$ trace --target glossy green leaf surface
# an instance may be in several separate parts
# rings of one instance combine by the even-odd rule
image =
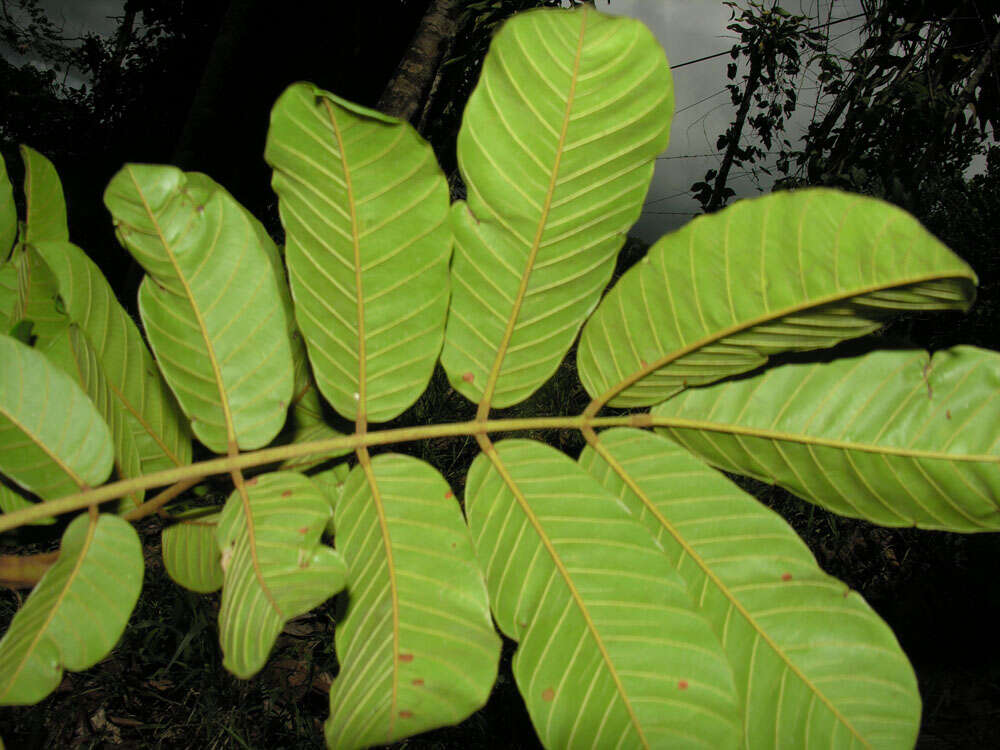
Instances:
[[[466,512],[490,595],[491,607],[501,631],[520,643],[511,666],[537,732],[546,748],[585,747],[737,747],[742,734],[734,677],[718,637],[696,608],[687,587],[644,527],[619,502],[566,455],[544,444],[525,440],[506,440],[494,446],[505,477],[484,453],[478,456],[470,469],[466,493]]]
[[[142,476],[142,471],[139,450],[123,407],[112,392],[105,369],[87,338],[76,324],[67,324],[59,335],[52,337],[41,350],[50,361],[58,366],[79,384],[94,404],[102,418],[109,428],[115,453],[115,471],[119,478],[124,479]],[[144,498],[143,491],[134,491],[120,501],[121,510],[126,510],[141,504]]]
[[[211,593],[222,587],[224,576],[221,564],[221,552],[215,537],[220,513],[206,513],[204,509],[196,509],[181,516],[178,522],[164,529],[161,536],[164,566],[168,574],[174,581],[188,589],[200,593]]]
[[[508,21],[496,35],[485,61],[482,76],[467,105],[458,139],[458,162],[468,190],[467,204],[455,203],[451,216],[456,248],[452,269],[452,297],[442,363],[454,388],[477,403],[490,388],[490,405],[501,408],[525,399],[553,374],[609,279],[626,232],[639,215],[653,171],[655,156],[666,148],[673,105],[672,79],[662,50],[645,25],[630,19],[603,15],[586,6],[573,13],[527,12]]]
[[[68,242],[38,242],[31,247],[42,259],[54,277],[57,291],[67,316],[81,328],[91,345],[101,366],[112,396],[121,412],[139,452],[143,474],[191,463],[190,429],[173,396],[168,389],[135,323],[118,302],[110,286],[99,269],[82,250]]]
[[[69,236],[64,195],[60,179],[52,163],[44,156],[27,146],[21,145],[20,151],[25,170],[24,191],[26,210],[24,243],[31,243],[48,240],[68,240]]]
[[[247,481],[244,494],[235,489],[219,516],[216,535],[224,578],[219,620],[220,638],[225,667],[239,678],[249,678],[262,668],[278,635],[288,620],[312,609],[343,588],[346,570],[340,554],[320,541],[320,537],[331,513],[330,506],[317,487],[302,475],[292,472],[274,472]]]
[[[802,497],[846,516],[864,518],[886,526],[909,526],[967,532],[1000,530],[1000,363],[999,353],[970,347],[957,347],[935,353],[933,357],[922,351],[882,351],[823,364],[795,364],[774,368],[754,377],[691,390],[653,409],[654,415],[682,419],[686,424],[661,430],[712,465],[781,486]]]
[[[587,446],[579,463],[648,527],[723,643],[733,669],[743,708],[744,747],[912,748],[920,721],[920,701],[915,676],[893,633],[858,594],[819,569],[809,549],[781,517],[670,441],[647,432],[622,428],[601,433],[600,442],[608,457]]]
[[[64,669],[79,671],[89,668],[106,656],[118,641],[138,598],[143,578],[143,560],[140,539],[130,524],[114,516],[100,515],[93,520],[85,513],[74,519],[63,534],[58,560],[44,575],[13,619],[0,644],[0,705],[35,704],[59,686]]]
[[[223,189],[202,174],[187,174],[171,166],[126,165],[111,181],[103,198],[114,218],[119,239],[148,272],[139,292],[139,306],[146,332],[163,375],[191,423],[194,434],[210,449],[223,454],[231,447],[249,450],[269,443],[283,426],[292,395],[293,371],[290,347],[276,279],[256,229],[243,208]]]
[[[6,261],[17,238],[18,228],[16,206],[14,201],[13,190],[6,168],[5,160],[0,155],[0,264]],[[0,312],[2,312],[2,306],[0,306]]]
[[[112,471],[113,449],[109,428],[80,386],[41,353],[5,335],[0,335],[0,437],[0,471],[19,485],[45,499],[52,499],[101,484]]]
[[[500,644],[490,619],[487,596],[459,506],[447,483],[433,467],[413,457],[384,453],[371,460],[370,476],[360,464],[351,471],[336,509],[337,543],[348,565],[348,611],[336,632],[337,655],[342,667],[330,690],[331,715],[326,724],[326,736],[329,747],[352,748],[387,743],[431,728],[459,722],[485,703],[496,676]]]
[[[346,101],[307,83],[290,86],[273,107],[265,157],[274,170],[273,184],[286,234],[286,258],[298,324],[303,333],[319,389],[341,415],[355,421],[360,410],[371,421],[388,421],[416,401],[428,383],[442,341],[449,291],[448,278],[451,238],[446,221],[449,203],[447,183],[429,146],[409,124]]]
[[[891,314],[908,311],[967,309],[973,300],[976,278],[971,269],[903,210],[878,200],[817,187],[738,202],[720,212],[698,218],[656,243],[642,260],[619,280],[584,328],[576,358],[581,380],[592,397],[618,392],[609,404],[621,408],[656,404],[685,387],[702,384],[757,367],[778,352],[823,348],[877,330]]]

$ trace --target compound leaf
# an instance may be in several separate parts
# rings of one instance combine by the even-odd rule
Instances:
[[[454,388],[472,400],[500,408],[522,401],[552,375],[608,282],[627,230],[638,217],[653,171],[655,156],[667,147],[673,102],[672,81],[662,49],[646,27],[633,19],[605,16],[586,6],[575,12],[536,11],[520,14],[506,23],[492,42],[479,83],[468,101],[458,139],[458,162],[468,190],[468,204],[455,203],[451,216],[456,245],[452,273],[452,301],[441,361]]]
[[[775,484],[844,516],[863,518],[885,526],[909,526],[967,532],[1000,530],[1000,440],[995,427],[1000,423],[1000,353],[969,347],[957,347],[930,355],[922,351],[881,351],[828,363],[783,365],[750,378],[690,390],[653,409],[654,416],[678,419],[678,424],[660,430],[715,466]]]
[[[109,428],[80,386],[41,353],[6,335],[0,335],[0,436],[0,470],[19,485],[44,499],[52,499],[101,484],[111,472],[114,454]]]
[[[742,737],[737,696],[729,661],[707,620],[697,612],[686,585],[648,533],[617,500],[567,456],[544,444],[523,440],[506,440],[495,445],[495,458],[480,453],[470,469],[466,493],[466,510],[497,623],[505,634],[519,642],[512,669],[538,735],[546,747],[736,747]]]
[[[920,698],[914,673],[891,630],[856,592],[820,570],[808,548],[782,518],[679,447],[656,434],[625,428],[600,433],[599,448],[585,447],[579,463],[648,527],[721,639],[736,677],[743,710],[741,722],[748,747],[911,748],[915,743],[920,717]]]
[[[433,467],[413,457],[382,453],[365,466],[358,464],[349,474],[336,510],[337,543],[348,565],[348,611],[336,632],[337,655],[342,667],[330,690],[331,715],[326,724],[327,741],[330,747],[349,748],[387,743],[434,727],[458,723],[485,703],[496,676],[500,643],[490,620],[487,596],[459,507],[447,483]]]
[[[319,389],[341,415],[356,421],[359,412],[372,421],[388,421],[412,404],[426,387],[441,346],[448,300],[448,266],[452,242],[446,221],[449,200],[447,184],[430,147],[408,123],[346,101],[309,84],[299,83],[288,88],[273,107],[265,157],[274,170],[273,183],[286,233],[286,257],[299,328],[304,336]]]
[[[231,494],[219,517],[216,535],[224,578],[219,620],[220,638],[226,668],[238,677],[249,678],[262,668],[277,637],[288,620],[312,609],[343,588],[346,570],[342,558],[336,551],[321,542],[320,537],[331,513],[330,505],[315,485],[302,475],[292,472],[273,472],[250,480]]]
[[[205,176],[165,166],[127,164],[109,183],[103,200],[113,215],[119,239],[149,273],[140,287],[139,306],[148,337],[161,370],[197,436],[209,448],[221,454],[235,448],[251,450],[269,443],[283,426],[292,395],[293,365],[277,281],[256,227],[243,208],[226,191]]]
[[[883,325],[888,316],[905,311],[967,309],[973,300],[976,278],[971,269],[903,210],[875,199],[827,189],[808,189],[741,201],[717,213],[699,218],[657,242],[642,261],[621,277],[584,328],[576,358],[581,379],[589,394],[619,408],[657,404],[682,389],[756,368],[777,352],[817,349],[872,332]]]
[[[138,449],[143,474],[191,463],[191,445],[189,428],[132,319],[121,306],[100,270],[81,249],[68,242],[39,242],[32,246],[54,277],[58,294],[68,317],[82,329],[100,362],[109,389],[120,410]]]
[[[59,685],[64,669],[80,671],[91,667],[107,655],[119,639],[138,598],[143,578],[143,563],[141,543],[132,525],[114,516],[81,514],[70,523],[63,535],[58,559],[43,576],[14,618],[0,643],[0,705],[21,705],[37,703]]]

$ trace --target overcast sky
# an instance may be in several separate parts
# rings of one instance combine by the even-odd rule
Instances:
[[[680,68],[674,72],[676,106],[669,147],[659,160],[644,212],[633,232],[649,242],[687,222],[699,208],[687,188],[703,177],[706,170],[717,166],[722,156],[716,154],[715,140],[728,126],[736,113],[726,90],[726,66],[731,60],[727,55]],[[717,0],[595,0],[598,8],[606,12],[634,17],[646,23],[661,42],[672,66],[731,48],[737,37],[725,27],[730,21],[730,10]],[[53,19],[63,23],[66,37],[78,36],[86,30],[113,34],[124,0],[41,0]],[[860,13],[860,0],[785,0],[784,7],[792,12],[825,19],[832,5],[832,20]],[[787,130],[793,143],[808,123],[816,83],[810,76],[801,82],[799,111]],[[857,43],[861,19],[837,25],[831,34],[840,53],[849,54]],[[757,194],[755,181],[740,168],[734,168],[728,181],[739,197]]]

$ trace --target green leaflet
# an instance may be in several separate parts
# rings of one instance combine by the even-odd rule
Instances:
[[[454,388],[472,400],[501,408],[524,400],[553,374],[609,279],[626,232],[639,215],[653,171],[655,156],[666,148],[673,105],[672,81],[662,49],[645,26],[631,19],[606,16],[586,7],[571,13],[537,11],[520,14],[506,23],[493,40],[478,84],[468,102],[458,140],[458,162],[468,190],[468,205],[455,203],[451,215],[455,241],[450,314],[441,361]]]
[[[10,513],[34,505],[34,503],[15,488],[4,483],[4,477],[0,475],[0,513]],[[49,518],[30,522],[30,525],[50,525],[56,523],[55,518]]]
[[[0,333],[8,334],[15,321],[13,315],[18,296],[18,276],[17,269],[12,262],[0,262]]]
[[[576,358],[580,377],[589,394],[619,408],[657,404],[685,387],[702,384],[757,367],[777,352],[823,348],[879,329],[888,316],[899,312],[969,308],[977,279],[970,268],[902,210],[882,201],[827,189],[805,189],[741,201],[716,214],[700,217],[654,244],[645,259],[627,272],[607,295],[584,328]]]
[[[197,508],[178,516],[178,522],[163,529],[161,537],[164,566],[169,576],[176,582],[187,589],[200,593],[210,593],[222,588],[224,576],[220,560],[220,551],[216,538],[216,532],[220,514],[216,512],[208,512],[203,508]]]
[[[5,162],[0,154],[0,267],[7,259],[17,238],[18,229],[16,208],[13,195],[13,189],[7,173]],[[4,312],[2,298],[0,298],[0,315]]]
[[[96,407],[104,421],[109,426],[115,453],[115,470],[120,479],[139,477],[142,473],[139,451],[124,409],[113,393],[107,377],[107,373],[87,338],[75,324],[66,324],[59,335],[52,336],[41,350],[50,361],[59,367],[81,386]],[[119,501],[119,508],[124,511],[140,505],[144,497],[144,492],[136,491]]]
[[[265,157],[274,170],[273,183],[286,233],[286,256],[298,325],[304,336],[319,389],[339,413],[352,420],[388,421],[415,402],[428,383],[442,341],[448,298],[448,265],[452,243],[446,223],[448,208],[448,186],[430,147],[409,124],[350,103],[307,83],[289,86],[273,107]]]
[[[648,533],[617,500],[567,456],[544,444],[523,440],[506,440],[494,446],[502,473],[486,454],[479,454],[470,469],[466,491],[466,511],[497,623],[503,632],[520,643],[512,667],[537,733],[547,748],[586,747],[737,747],[741,737],[737,696],[730,664],[708,622],[696,611],[686,585]]]
[[[91,517],[85,513],[76,517],[64,531],[58,560],[44,575],[13,619],[0,644],[0,705],[21,705],[37,703],[59,685],[64,668],[79,671],[89,668],[106,656],[118,641],[138,598],[143,578],[142,548],[138,536],[130,524],[114,516],[106,515]]]
[[[255,226],[243,208],[224,190],[202,174],[186,174],[173,167],[127,164],[111,181],[103,198],[114,218],[119,239],[148,272],[139,293],[140,312],[159,366],[199,439],[214,452],[258,448],[271,441],[283,425],[292,395],[293,366],[277,282]]]
[[[93,348],[113,396],[139,451],[143,474],[191,463],[190,430],[172,395],[167,388],[134,322],[120,305],[100,270],[81,249],[67,242],[39,242],[32,246],[53,275],[59,297],[68,317],[80,326]]]
[[[48,240],[68,240],[69,236],[64,196],[61,183],[55,168],[48,159],[29,147],[22,145],[20,151],[25,170],[24,191],[26,208],[25,231],[22,240],[25,244]]]
[[[1000,442],[996,436],[1000,417],[1000,354],[971,347],[957,347],[930,355],[921,351],[881,351],[828,363],[784,365],[750,378],[690,390],[653,409],[654,416],[678,419],[679,425],[660,430],[711,464],[781,486],[798,495],[842,515],[864,518],[886,526],[909,526],[967,532],[1000,530]]]
[[[58,286],[55,278],[40,256],[31,251],[30,246],[19,245],[10,262],[17,275],[16,301],[11,311],[10,321],[12,325],[22,321],[30,323],[32,340],[37,339],[37,344],[43,346],[52,338],[61,335],[69,321],[58,299]]]
[[[239,678],[249,678],[262,668],[277,636],[288,620],[312,609],[343,588],[346,570],[340,554],[319,540],[331,512],[330,506],[317,487],[302,475],[291,472],[274,472],[249,480],[242,493],[239,488],[232,493],[218,520],[216,535],[224,578],[219,620],[220,638],[225,667]]]
[[[820,570],[808,548],[782,518],[679,447],[661,437],[635,429],[614,429],[599,434],[604,456],[588,445],[579,463],[648,527],[724,645],[740,694],[745,747],[911,748],[915,743],[920,718],[920,701],[915,676],[893,633],[858,594]]]
[[[80,386],[37,351],[5,335],[0,335],[0,438],[0,471],[21,486],[45,499],[52,499],[101,484],[112,471],[113,449],[109,428]]]
[[[348,612],[336,631],[337,654],[342,667],[330,690],[331,715],[325,727],[329,747],[353,748],[386,743],[432,728],[459,722],[485,703],[496,676],[500,645],[490,619],[486,592],[459,506],[448,485],[436,469],[418,459],[396,454],[381,454],[370,461],[370,476],[360,463],[350,472],[336,510],[337,543],[348,565]]]

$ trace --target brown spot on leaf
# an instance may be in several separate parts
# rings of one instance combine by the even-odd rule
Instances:
[[[644,359],[640,359],[640,363],[643,368],[648,367],[648,362]]]
[[[466,382],[470,383],[473,382],[475,375],[471,372],[467,372],[463,374],[462,379]]]
[[[424,680],[420,678],[417,678],[411,681],[414,686],[423,686],[424,684]]]
[[[400,710],[399,713],[400,718],[410,718],[414,715],[411,711],[407,710]]]
[[[289,497],[293,494],[291,490],[286,490],[281,493],[281,497]]]
[[[305,534],[309,531],[307,526],[303,526],[298,529],[299,534]]]
[[[950,410],[946,410],[945,416],[946,414],[946,419],[950,420],[951,418]]]
[[[788,581],[792,579],[792,574],[786,572],[782,574],[781,579],[784,581]]]
[[[411,653],[399,653],[399,662],[412,662],[415,656]]]
[[[688,687],[688,683],[687,681],[682,679],[678,681],[678,688],[681,690],[686,690]]]
[[[255,477],[245,482],[246,486],[253,486],[257,484],[258,483],[258,479],[259,478]]]
[[[542,699],[547,702],[551,702],[554,698],[555,693],[552,688],[546,688],[542,693]]]
[[[452,498],[453,496],[453,494],[451,490],[450,490],[445,493],[445,498],[448,499]]]

